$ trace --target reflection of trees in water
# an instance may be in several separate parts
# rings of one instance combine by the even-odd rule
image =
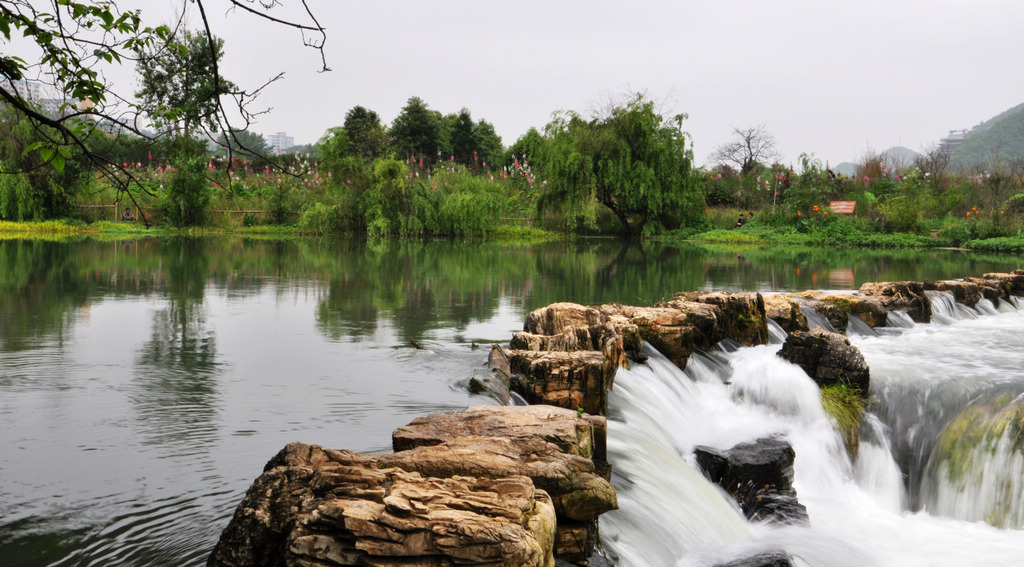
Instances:
[[[161,250],[165,262],[167,307],[154,313],[151,338],[137,351],[135,377],[131,395],[139,420],[143,423],[151,441],[162,444],[189,445],[214,435],[215,427],[212,415],[216,408],[216,378],[219,371],[214,331],[208,328],[203,303],[210,258],[204,251],[204,241],[185,239],[172,242]]]
[[[8,240],[0,242],[0,349],[8,352],[35,348],[46,337],[63,337],[79,309],[88,304],[88,298],[81,281],[70,267],[73,262],[73,250],[68,244],[46,241]]]

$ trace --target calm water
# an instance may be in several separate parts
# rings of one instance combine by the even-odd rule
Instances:
[[[393,242],[380,244],[304,241],[154,239],[128,243],[0,241],[0,560],[4,566],[201,565],[247,487],[274,453],[293,440],[361,451],[389,451],[391,430],[421,415],[488,401],[468,395],[462,384],[483,368],[487,350],[473,344],[506,343],[530,310],[556,301],[654,303],[676,291],[705,289],[758,290],[850,289],[866,281],[944,279],[1018,268],[1017,258],[946,251],[908,252],[681,247],[605,240],[517,247],[481,243]]]

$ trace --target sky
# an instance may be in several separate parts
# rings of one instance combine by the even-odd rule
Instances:
[[[342,125],[346,111],[358,104],[375,111],[389,124],[412,95],[422,98],[431,108],[447,114],[468,107],[474,119],[491,121],[507,147],[531,127],[542,129],[556,110],[573,110],[586,115],[634,92],[645,92],[666,115],[689,114],[683,126],[692,138],[696,164],[707,164],[716,147],[733,139],[733,129],[762,125],[774,137],[783,162],[796,164],[802,152],[836,165],[899,145],[918,151],[931,149],[949,130],[969,128],[1024,101],[1024,75],[1016,65],[1024,47],[1024,3],[1019,0],[744,0],[520,1],[508,4],[483,0],[380,1],[306,0],[328,35],[325,50],[330,72],[320,73],[320,54],[304,46],[301,33],[229,9],[228,0],[205,0],[214,34],[226,40],[222,75],[250,90],[282,71],[285,77],[265,88],[257,104],[270,109],[251,129],[264,135],[284,130],[299,144],[315,142],[329,127]],[[287,18],[301,5],[297,0],[284,0],[270,13]],[[162,23],[151,2],[139,2],[144,17]],[[125,90],[136,87],[131,74],[117,79]]]

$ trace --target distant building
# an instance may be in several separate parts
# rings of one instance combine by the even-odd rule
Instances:
[[[18,80],[12,81],[3,77],[0,81],[0,87],[14,92],[24,100],[32,103],[39,104],[43,98],[42,87],[41,83],[32,81]]]
[[[289,136],[284,132],[277,132],[277,133],[266,136],[267,140],[268,146],[274,149],[275,153],[279,154],[292,147],[295,145],[293,137]]]
[[[968,130],[964,129],[959,130],[950,130],[948,135],[940,140],[938,148],[938,152],[941,154],[950,155],[960,146],[966,141]]]

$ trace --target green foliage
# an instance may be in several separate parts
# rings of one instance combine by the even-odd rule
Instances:
[[[560,206],[571,226],[595,226],[598,204],[607,207],[619,219],[623,232],[632,235],[642,234],[648,221],[657,220],[670,227],[694,223],[703,216],[704,202],[702,191],[691,169],[692,155],[681,127],[684,115],[668,120],[654,111],[654,103],[638,95],[626,105],[613,108],[607,115],[587,121],[573,112],[558,114],[547,127],[548,141],[545,145],[543,158],[548,185],[541,203],[542,207]]]
[[[441,122],[438,114],[428,108],[427,104],[418,97],[411,97],[395,119],[388,133],[394,151],[403,158],[411,157],[424,160],[425,164],[432,164],[439,158],[438,154],[442,144]]]
[[[866,406],[864,394],[858,387],[851,385],[844,381],[821,388],[822,404],[827,414],[834,419],[848,449],[851,453],[855,453],[858,442],[860,428]]]
[[[140,46],[136,68],[139,75],[140,89],[134,94],[141,100],[140,104],[153,118],[158,127],[173,127],[179,137],[191,138],[196,127],[203,127],[216,132],[219,121],[219,98],[238,89],[235,85],[222,77],[216,72],[218,63],[223,56],[224,40],[201,33],[185,30],[165,45],[155,46]]]
[[[207,162],[203,156],[193,156],[179,160],[177,169],[171,177],[169,186],[161,207],[161,217],[164,222],[175,227],[195,227],[204,224],[206,217],[206,210],[211,198],[211,193],[205,174]]]
[[[40,200],[31,187],[27,174],[0,174],[0,219],[19,221],[38,220],[43,217],[42,206]]]
[[[382,155],[385,147],[386,135],[384,128],[377,113],[360,106],[355,106],[346,113],[343,128],[350,146],[346,151],[351,155],[365,159],[372,160]]]

